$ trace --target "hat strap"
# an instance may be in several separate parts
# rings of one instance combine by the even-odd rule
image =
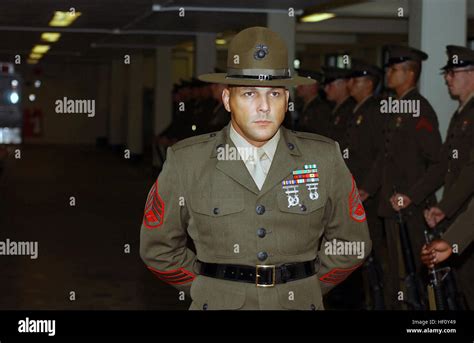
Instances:
[[[228,68],[226,78],[242,78],[263,80],[280,79],[290,79],[291,75],[290,70],[286,68],[280,69],[246,69]]]

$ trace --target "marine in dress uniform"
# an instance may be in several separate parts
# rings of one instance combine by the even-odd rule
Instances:
[[[140,254],[148,269],[160,279],[191,296],[192,302],[190,309],[206,310],[217,309],[293,309],[312,310],[323,309],[322,296],[360,266],[371,249],[365,214],[355,183],[340,154],[338,144],[330,139],[314,134],[291,131],[280,126],[287,106],[289,92],[283,88],[314,81],[289,74],[286,44],[277,34],[263,27],[253,27],[236,34],[229,47],[226,73],[201,75],[202,80],[230,85],[223,93],[224,104],[232,113],[232,121],[222,131],[186,139],[169,148],[164,168],[148,194],[140,236]],[[361,247],[357,256],[344,250],[332,249],[338,243],[355,242]],[[241,158],[222,158],[221,152],[231,148],[252,152],[248,156],[241,154]],[[196,254],[187,248],[187,232],[195,244]],[[257,144],[252,135],[263,135],[264,142]],[[244,103],[258,113],[241,111]],[[259,118],[256,122],[244,120],[249,117]]]
[[[355,99],[357,103],[353,110],[353,114],[348,120],[345,138],[340,143],[347,166],[358,184],[362,184],[369,173],[371,167],[383,145],[382,129],[384,125],[385,116],[380,113],[380,99],[375,96],[374,92],[383,76],[383,71],[379,68],[364,61],[353,58],[351,62],[351,78],[349,82],[350,95]],[[386,260],[385,255],[386,251],[382,219],[377,215],[378,193],[364,202],[370,234],[373,244],[373,254],[366,262],[364,266],[366,271],[365,275],[366,300],[371,299],[369,306],[376,309],[384,309],[382,273],[381,262]]]
[[[334,67],[323,67],[324,77],[324,90],[327,96],[327,99],[335,103],[328,125],[327,136],[340,143],[343,140],[346,133],[348,119],[352,117],[352,112],[355,105],[355,100],[349,95],[348,83],[351,73],[349,69],[338,68]]]
[[[297,87],[297,94],[303,101],[303,105],[300,111],[300,114],[298,122],[298,131],[309,132],[327,136],[328,126],[331,115],[331,105],[319,95],[319,85],[322,83],[323,77],[322,73],[305,70],[300,70],[298,74],[305,77],[309,77],[316,81],[313,85],[302,85]]]
[[[443,68],[448,88],[452,96],[459,99],[460,105],[451,118],[446,139],[439,154],[440,159],[437,164],[431,166],[426,176],[415,185],[412,192],[407,194],[416,201],[444,185],[444,191],[442,199],[427,215],[428,223],[433,216],[437,222],[441,219],[446,219],[448,223],[454,221],[466,208],[468,203],[473,200],[474,192],[474,51],[465,47],[451,45],[447,46],[448,62]],[[453,262],[456,270],[458,285],[465,298],[470,310],[474,308],[474,255],[471,250]],[[472,216],[466,230],[474,230],[474,220]],[[457,242],[461,246],[465,242]]]
[[[421,195],[415,191],[414,185],[424,177],[429,166],[437,162],[441,145],[441,137],[439,132],[437,116],[430,104],[418,91],[415,86],[421,71],[421,62],[429,57],[423,52],[410,47],[400,46],[390,46],[386,73],[388,86],[396,92],[398,104],[402,101],[410,100],[413,108],[419,104],[419,113],[409,113],[399,105],[398,113],[385,113],[386,121],[384,132],[384,145],[369,173],[360,187],[362,199],[366,198],[367,194],[373,195],[380,191],[380,199],[378,207],[378,215],[384,218],[388,257],[388,270],[384,274],[385,280],[384,285],[390,301],[387,305],[393,309],[400,309],[402,304],[398,299],[398,292],[403,290],[404,284],[400,285],[400,279],[405,276],[402,254],[400,249],[399,228],[396,218],[396,205],[400,204],[403,209],[404,218],[407,225],[413,253],[419,251],[424,243],[424,231],[427,227],[423,215],[423,211],[426,206],[435,202],[434,193],[430,193]],[[427,274],[421,271],[421,263],[420,259],[415,259],[418,274],[421,279]],[[403,202],[399,201],[399,196],[394,197],[394,186],[403,198]]]

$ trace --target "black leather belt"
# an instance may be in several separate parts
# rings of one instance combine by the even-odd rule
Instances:
[[[221,264],[207,263],[199,261],[200,265],[200,274],[205,276],[232,281],[236,281],[250,283],[255,283],[257,287],[272,287],[276,284],[280,284],[312,276],[317,272],[315,264],[316,259],[312,261],[286,264],[280,266],[270,265],[263,265],[249,266],[241,265]]]

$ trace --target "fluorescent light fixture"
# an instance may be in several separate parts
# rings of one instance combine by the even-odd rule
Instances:
[[[216,39],[215,43],[218,45],[224,45],[226,44],[226,40],[224,39]]]
[[[54,42],[58,41],[61,35],[60,33],[52,32],[44,32],[46,33],[42,33],[41,38],[43,41],[50,42]]]
[[[333,18],[334,16],[335,18],[335,14],[331,13],[316,13],[308,15],[307,15],[301,18],[301,22],[317,22]]]
[[[81,14],[81,12],[74,12],[74,13],[67,11],[55,11],[54,15],[50,22],[49,21],[49,26],[58,27],[66,27],[72,24]]]
[[[30,53],[29,57],[30,59],[34,59],[38,60],[38,59],[42,58],[43,55],[42,54],[34,53]]]
[[[35,45],[32,50],[32,53],[39,54],[43,54],[47,52],[50,48],[50,46],[48,45]]]

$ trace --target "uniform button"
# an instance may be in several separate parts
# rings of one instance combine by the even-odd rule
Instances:
[[[216,135],[216,133],[212,133],[211,132],[210,137],[215,137]]]
[[[266,233],[266,232],[265,228],[259,228],[257,231],[257,233],[258,237],[262,238],[265,237]]]
[[[315,311],[316,309],[315,305],[314,304],[310,304],[312,305],[310,306],[312,311]]]
[[[208,304],[206,304],[208,303],[204,304],[202,308],[204,309],[202,310],[207,310],[208,308]]]
[[[256,212],[259,216],[260,215],[264,214],[265,211],[265,207],[262,205],[258,205],[256,208]]]
[[[300,210],[304,212],[308,209],[306,207],[304,204],[300,206]]]
[[[257,258],[261,261],[263,261],[267,259],[268,258],[268,254],[265,252],[260,252],[257,254]]]
[[[287,145],[290,150],[294,150],[294,145],[292,143],[288,143]]]
[[[219,212],[219,208],[214,208],[213,211],[214,214],[217,215],[218,215],[220,211]]]

